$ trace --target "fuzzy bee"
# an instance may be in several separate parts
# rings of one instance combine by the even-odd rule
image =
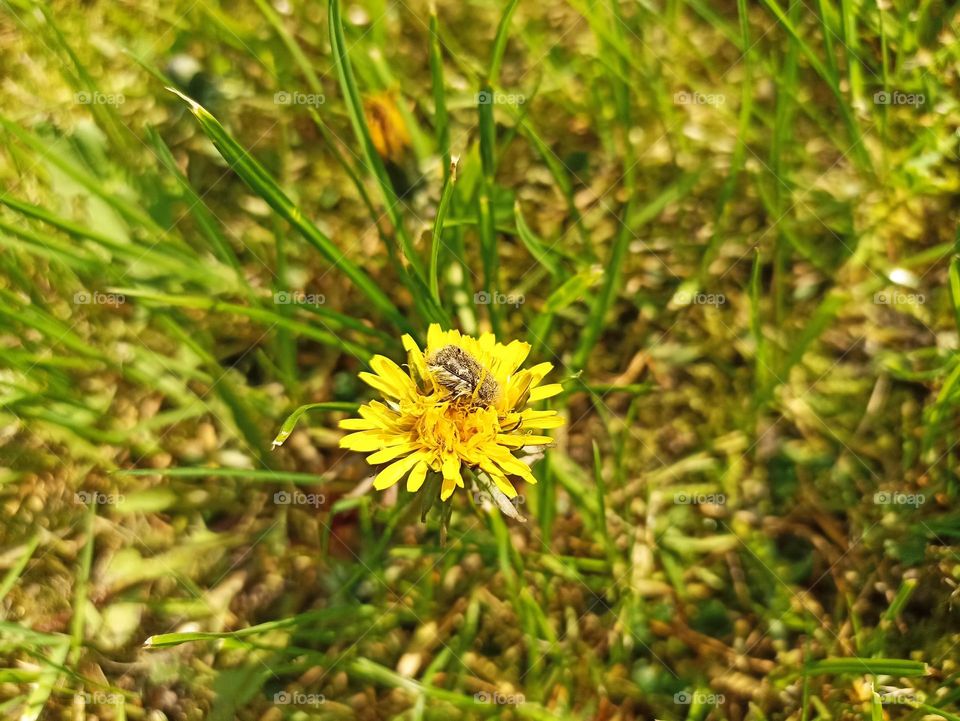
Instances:
[[[448,345],[439,349],[428,358],[427,365],[439,385],[448,390],[454,399],[467,397],[472,399],[479,405],[487,407],[496,401],[500,389],[492,374],[467,352],[455,345]]]

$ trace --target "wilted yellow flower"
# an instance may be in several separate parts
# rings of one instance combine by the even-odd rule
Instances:
[[[422,351],[409,335],[402,338],[408,356],[407,371],[384,356],[375,356],[369,364],[375,373],[361,373],[359,377],[382,394],[386,402],[374,401],[359,407],[360,418],[342,420],[339,427],[353,431],[340,440],[341,447],[370,454],[366,459],[371,465],[388,464],[375,478],[374,487],[382,491],[406,477],[407,491],[416,492],[423,486],[429,469],[442,474],[441,499],[448,500],[457,486],[464,487],[461,465],[485,472],[505,495],[513,499],[517,494],[510,477],[537,483],[527,464],[513,453],[521,448],[550,444],[551,437],[530,432],[558,427],[564,423],[555,410],[533,410],[526,406],[562,392],[559,384],[539,385],[553,365],[547,362],[519,371],[531,348],[527,343],[515,341],[503,346],[490,332],[477,339],[433,324],[428,330],[426,351]]]
[[[383,158],[398,164],[402,163],[405,153],[411,142],[410,135],[392,93],[384,92],[367,97],[364,101],[364,111],[371,139],[379,155]]]

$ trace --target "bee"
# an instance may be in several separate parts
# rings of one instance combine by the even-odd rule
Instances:
[[[490,371],[485,368],[467,352],[455,345],[447,345],[434,352],[427,361],[427,365],[439,385],[448,390],[454,399],[470,397],[479,405],[488,407],[496,401],[500,391],[499,386]]]

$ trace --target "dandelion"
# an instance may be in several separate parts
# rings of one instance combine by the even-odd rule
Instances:
[[[562,392],[560,384],[540,384],[553,365],[547,362],[519,371],[531,348],[521,340],[501,345],[490,332],[475,338],[433,324],[428,328],[427,347],[423,352],[409,335],[402,338],[407,355],[407,371],[384,356],[375,356],[370,363],[373,373],[361,373],[359,377],[382,394],[385,401],[373,401],[360,407],[360,417],[340,421],[340,427],[353,432],[340,439],[341,448],[366,453],[370,465],[388,464],[375,476],[374,487],[382,491],[406,478],[406,490],[417,493],[431,471],[442,476],[440,498],[447,501],[457,487],[464,487],[463,466],[487,475],[504,495],[511,499],[518,495],[511,478],[536,483],[528,465],[515,452],[551,443],[551,438],[538,432],[563,425],[563,419],[554,410],[535,410],[527,406]]]

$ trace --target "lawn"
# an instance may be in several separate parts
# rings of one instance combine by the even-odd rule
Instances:
[[[254,721],[376,719],[960,721],[960,451],[960,204],[960,22],[955,6],[942,2],[771,0],[542,1],[174,0],[170,2],[0,0],[0,718],[34,720]]]

